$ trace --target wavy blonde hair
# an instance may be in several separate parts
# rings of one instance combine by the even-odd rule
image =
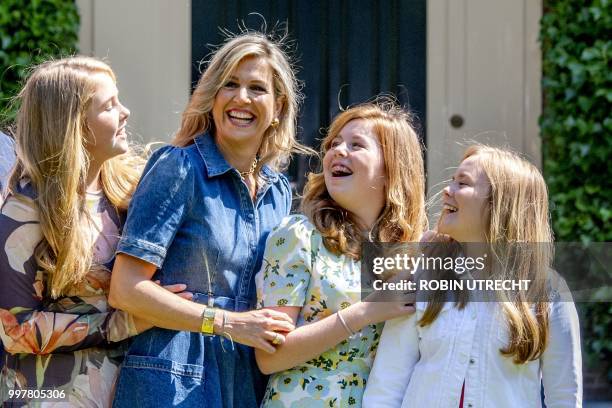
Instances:
[[[549,309],[547,280],[553,253],[552,245],[553,236],[549,221],[547,186],[540,172],[535,166],[509,150],[478,144],[466,148],[462,161],[473,156],[491,184],[486,213],[488,226],[485,237],[494,262],[490,263],[490,279],[513,280],[531,280],[529,291],[520,291],[511,299],[501,293],[501,306],[510,326],[510,344],[499,351],[504,355],[514,357],[514,362],[520,364],[537,359],[542,355],[547,343]],[[430,301],[419,323],[424,326],[433,322],[441,311],[446,295],[439,290],[430,295]],[[458,307],[463,308],[469,300],[468,292],[464,291],[458,294]]]
[[[43,240],[36,250],[35,257],[40,268],[48,274],[50,284],[48,288],[52,297],[57,298],[66,292],[70,287],[79,283],[89,271],[92,261],[91,225],[85,202],[86,178],[89,167],[89,157],[85,147],[91,135],[87,123],[87,112],[97,87],[93,74],[103,73],[115,80],[115,75],[109,66],[100,60],[88,57],[70,57],[40,64],[32,72],[18,96],[20,107],[17,115],[15,133],[17,161],[9,183],[9,193],[19,198],[19,183],[26,178],[35,189]],[[108,160],[103,165],[101,171],[101,181],[103,192],[112,204],[120,210],[126,210],[139,178],[144,160],[138,156],[127,153]]]
[[[345,125],[352,120],[363,119],[373,123],[373,129],[377,136],[383,152],[385,173],[387,178],[385,191],[386,195],[385,205],[372,230],[370,238],[382,242],[408,242],[418,240],[427,226],[424,197],[425,179],[421,144],[413,127],[411,115],[392,101],[380,100],[376,102],[358,105],[339,114],[332,123],[321,147],[321,156],[325,155],[333,141]],[[323,237],[324,244],[331,251],[337,254],[345,254],[355,259],[360,257],[362,235],[353,214],[346,210],[332,199],[325,184],[323,171],[309,174],[302,202],[302,209]]]
[[[273,83],[275,98],[281,98],[283,105],[278,118],[280,122],[276,127],[270,126],[265,132],[259,151],[259,159],[256,174],[265,163],[279,172],[286,168],[290,154],[294,152],[311,154],[312,150],[298,143],[296,137],[297,114],[302,97],[298,81],[288,56],[283,50],[284,37],[276,40],[259,32],[250,31],[237,36],[229,36],[225,42],[212,56],[205,71],[202,75],[183,114],[180,127],[173,140],[173,145],[184,146],[191,144],[196,136],[206,131],[215,132],[212,110],[217,93],[228,80],[241,61],[249,57],[258,57],[266,60],[273,72]]]

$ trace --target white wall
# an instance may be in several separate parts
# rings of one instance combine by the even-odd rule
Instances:
[[[540,167],[541,161],[538,120],[541,110],[541,54],[538,42],[539,22],[542,12],[542,0],[428,0],[427,141],[427,152],[428,187],[432,193],[438,192],[450,175],[452,168],[457,166],[466,144],[470,139],[499,146],[508,146],[516,151],[524,153],[527,158]],[[449,122],[453,114],[461,115],[465,121],[461,128],[453,128]]]
[[[191,45],[191,21],[190,0],[76,0],[82,18],[79,45],[81,54],[99,57],[110,63],[117,76],[120,99],[132,111],[128,126],[133,136],[142,141],[168,141],[179,126],[180,116],[188,101],[190,85]]]

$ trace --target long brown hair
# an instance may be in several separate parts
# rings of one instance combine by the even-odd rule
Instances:
[[[514,363],[521,364],[539,358],[545,350],[549,328],[548,319],[550,305],[547,301],[547,278],[552,257],[553,236],[549,221],[547,186],[541,174],[535,166],[509,150],[478,144],[466,148],[462,161],[470,157],[476,157],[479,165],[490,183],[487,213],[488,228],[485,234],[487,244],[495,260],[492,265],[490,278],[504,280],[531,280],[529,291],[520,291],[511,299],[505,297],[499,300],[510,327],[510,344],[499,351],[504,355],[514,357]],[[432,323],[440,313],[446,296],[441,290],[430,294],[429,302],[419,323],[423,327]],[[458,294],[457,308],[463,308],[470,299],[466,290]]]
[[[93,74],[104,73],[115,81],[115,75],[109,66],[100,60],[88,57],[71,57],[39,64],[32,72],[18,96],[20,107],[17,116],[15,132],[17,161],[9,183],[8,192],[19,199],[19,183],[27,179],[35,189],[37,196],[36,201],[43,240],[36,250],[35,257],[39,267],[49,275],[51,296],[55,298],[66,292],[69,287],[80,282],[90,269],[92,260],[92,245],[89,230],[89,217],[85,204],[86,177],[89,169],[89,158],[85,147],[90,134],[87,124],[86,113],[96,89],[96,83]],[[129,152],[103,162],[100,175],[103,192],[113,205],[122,210],[126,210],[139,178],[144,160]]]
[[[371,121],[382,149],[387,180],[385,205],[372,231],[370,238],[383,242],[406,242],[418,240],[427,225],[424,200],[424,169],[421,144],[413,127],[411,115],[392,101],[380,100],[374,103],[366,103],[352,107],[341,113],[335,118],[321,146],[321,157],[329,150],[331,143],[346,124],[352,120],[361,119]],[[302,210],[308,217],[322,235],[325,246],[331,251],[338,254],[345,254],[356,259],[360,257],[362,236],[353,214],[343,208],[332,199],[325,184],[323,171],[309,174],[302,202]]]

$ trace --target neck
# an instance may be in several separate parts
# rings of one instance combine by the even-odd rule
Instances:
[[[216,139],[217,145],[222,155],[229,164],[241,172],[246,172],[250,170],[259,149],[259,146],[249,146],[229,144],[225,141]]]
[[[369,211],[363,209],[357,212],[353,212],[357,220],[358,226],[365,236],[369,235],[374,227],[377,220],[380,214],[380,210],[378,211]]]
[[[96,192],[101,190],[100,176],[102,164],[98,164],[98,163],[92,160],[89,165],[89,169],[85,180],[86,186],[86,191],[91,192]]]

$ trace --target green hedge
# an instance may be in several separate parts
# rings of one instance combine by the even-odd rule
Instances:
[[[608,0],[579,1],[575,0],[546,0],[541,27],[541,39],[543,51],[543,86],[544,108],[540,121],[543,145],[544,172],[550,192],[552,219],[557,241],[576,241],[589,242],[612,241],[611,218],[612,175],[610,171],[612,156],[612,119],[610,114],[612,98],[612,72],[610,62],[612,17],[610,13],[612,2]],[[607,303],[581,305],[584,344],[587,362],[612,362],[612,305]],[[612,369],[607,373],[612,380]]]
[[[76,52],[78,38],[79,18],[75,2],[70,0],[0,0],[0,122],[8,122],[14,118],[15,107],[10,105],[10,100],[19,91],[28,68],[32,65],[50,57],[66,56]]]

